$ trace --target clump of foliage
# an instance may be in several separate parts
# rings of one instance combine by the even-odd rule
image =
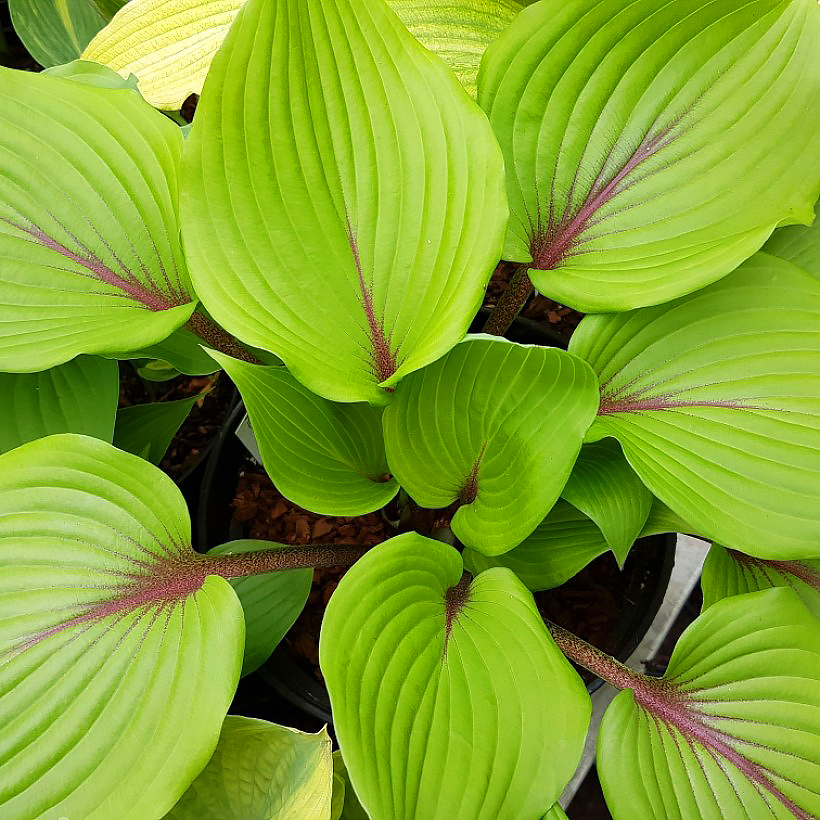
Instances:
[[[214,810],[219,816],[526,819],[561,816],[556,801],[580,760],[591,702],[568,657],[623,690],[608,709],[599,736],[598,769],[614,817],[817,817],[820,776],[820,503],[820,254],[813,210],[818,194],[820,7],[812,0],[574,0],[564,3],[465,2],[452,26],[442,5],[372,0],[247,0],[210,64],[190,134],[142,99],[139,83],[90,62],[69,63],[39,75],[0,69],[0,383],[5,387],[0,460],[0,814],[9,818],[186,818]],[[230,542],[202,555],[192,551],[189,513],[177,486],[155,467],[173,424],[161,421],[147,443],[134,431],[149,418],[115,422],[116,359],[160,360],[184,374],[224,369],[244,397],[267,471],[290,500],[324,515],[359,515],[381,508],[402,492],[423,508],[451,508],[455,546],[411,531],[368,551],[357,545],[290,547],[255,541]],[[706,609],[681,638],[663,679],[641,676],[539,616],[531,592],[560,584],[607,548],[622,562],[639,535],[680,529],[716,542],[704,573]],[[239,678],[264,660],[304,604],[312,567],[352,564],[325,613],[320,652],[342,756],[333,761],[328,739],[226,714]],[[501,337],[533,289],[587,313],[566,351],[516,344]],[[466,334],[499,261],[517,263],[516,272],[482,334]]]

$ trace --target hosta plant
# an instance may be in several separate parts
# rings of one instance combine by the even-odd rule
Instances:
[[[622,690],[605,715],[598,740],[598,769],[615,818],[808,818],[820,815],[820,503],[820,258],[813,209],[818,196],[820,7],[812,0],[542,0],[523,9],[506,1],[418,4],[365,0],[246,0],[210,64],[190,133],[141,97],[141,76],[81,61],[41,74],[0,70],[0,416],[0,816],[15,819],[218,817],[521,820],[561,817],[557,799],[577,766],[590,719],[590,699],[568,657]],[[243,395],[267,471],[288,499],[324,515],[363,515],[389,504],[446,511],[450,537],[408,531],[368,551],[358,544],[289,546],[245,540],[193,552],[188,511],[177,487],[154,466],[169,434],[139,438],[154,417],[115,419],[116,359],[160,361],[185,374],[222,368]],[[705,611],[680,638],[664,678],[646,678],[540,617],[531,593],[558,585],[607,549],[622,563],[640,534],[681,530],[715,541],[704,572]],[[239,677],[266,659],[304,603],[313,567],[352,565],[329,602],[319,650],[341,755],[333,760],[329,739],[227,713]],[[502,336],[534,288],[588,314],[564,350],[512,343]],[[502,260],[516,271],[481,334],[467,334],[493,271]]]

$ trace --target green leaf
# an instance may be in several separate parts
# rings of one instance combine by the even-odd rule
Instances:
[[[50,76],[60,77],[96,87],[117,90],[127,89],[139,93],[137,79],[133,74],[123,77],[107,67],[94,62],[83,60],[75,60],[68,63],[45,69],[43,73]]]
[[[480,61],[488,45],[496,40],[524,6],[515,0],[460,0],[456,3],[448,0],[387,0],[390,7],[413,35],[427,48],[446,62],[452,69],[470,96],[475,97],[477,92],[477,77]]]
[[[340,814],[332,814],[332,820],[369,820],[368,816],[362,807],[349,780],[349,775],[340,751],[333,752],[334,784],[334,803],[336,802],[337,794],[341,796],[342,805]]]
[[[820,279],[820,200],[815,207],[814,221],[810,227],[800,226],[792,226],[781,228],[775,231],[763,247],[764,251],[793,263]]]
[[[194,306],[179,240],[177,189],[182,140],[177,127],[131,91],[101,88],[58,77],[0,68],[0,366],[0,370],[37,371],[68,361],[79,353],[106,353],[125,348],[138,349],[162,340],[189,318]]]
[[[621,567],[647,519],[652,505],[652,495],[639,479],[624,457],[619,445],[613,438],[583,445],[574,468],[560,496],[597,523]]]
[[[560,804],[556,803],[544,816],[541,820],[567,820],[567,816]]]
[[[704,563],[701,580],[705,610],[717,601],[726,597],[774,587],[788,587],[794,590],[814,614],[820,618],[820,560],[790,561],[765,561],[713,543]]]
[[[310,592],[313,573],[311,569],[267,573],[229,581],[239,598],[245,617],[245,647],[241,676],[249,675],[265,662],[293,624],[304,607]],[[271,542],[247,539],[232,541],[209,550],[208,554],[223,554],[249,552],[280,546]]]
[[[389,475],[381,426],[381,410],[362,403],[342,405],[321,398],[304,387],[283,367],[264,367],[249,364],[219,353],[210,353],[235,382],[245,402],[266,471],[282,494],[299,506],[323,515],[354,516],[365,514],[381,508],[397,494],[400,485]]]
[[[208,764],[166,818],[170,820],[200,820],[211,817],[227,820],[329,820],[332,783],[331,739],[324,728],[316,734],[305,733],[262,720],[229,715],[225,720],[216,751]]]
[[[445,65],[424,49],[380,0],[248,0],[212,64],[186,148],[183,231],[197,293],[218,323],[244,342],[279,355],[297,379],[325,399],[387,403],[386,388],[445,353],[463,337],[483,297],[484,288],[499,257],[507,215],[501,154],[486,119]]]
[[[66,63],[79,57],[87,43],[106,23],[110,17],[94,0],[9,0],[9,8],[16,33],[34,59],[44,67]]]
[[[760,253],[723,280],[699,292],[666,305],[621,314],[585,317],[570,343],[570,350],[590,362],[602,385],[599,414],[588,439],[615,436],[642,482],[681,519],[690,522],[696,533],[759,557],[785,560],[816,556],[820,533],[820,365],[820,291],[810,276],[788,262]]]
[[[398,817],[421,820],[519,820],[541,816],[555,801],[578,764],[589,720],[590,702],[581,681],[551,639],[527,589],[505,568],[490,569],[469,583],[462,581],[462,563],[457,550],[410,532],[373,548],[343,577],[326,610],[320,641],[320,662],[330,694],[337,736],[355,791],[371,818]]]
[[[684,521],[658,499],[653,497],[650,512],[640,534],[641,537],[667,533],[684,533],[696,535],[695,529]]]
[[[0,453],[13,449],[21,444],[55,433],[70,432],[93,436],[108,442],[112,440],[119,390],[119,377],[116,363],[96,357],[82,356],[61,366],[37,373],[27,374],[0,373]]]
[[[203,348],[203,340],[184,326],[175,330],[170,336],[146,348],[136,351],[109,354],[112,358],[125,359],[137,359],[148,358],[160,360],[166,362],[179,372],[188,375],[209,375],[219,369],[214,360]]]
[[[82,818],[86,820],[142,820],[167,813],[210,758],[238,680],[243,636],[242,610],[231,587],[219,577],[207,577],[204,561],[190,548],[190,522],[183,497],[170,479],[149,463],[92,438],[64,433],[32,442],[0,456],[0,726],[0,816],[11,818]]]
[[[83,58],[104,64],[126,76],[132,72],[138,77],[140,91],[151,104],[161,109],[178,110],[189,95],[199,93],[214,54],[221,44],[243,1],[242,0],[132,0],[89,42],[83,53]]]
[[[699,289],[729,273],[759,248],[777,225],[809,222],[820,188],[816,151],[820,128],[820,108],[814,104],[820,92],[820,9],[814,0],[694,0],[684,3],[667,0],[615,0],[591,4],[586,0],[570,0],[562,4],[537,3],[524,10],[486,53],[479,77],[479,102],[488,115],[505,154],[511,215],[503,258],[531,264],[530,277],[538,291],[585,312],[605,312],[657,304]]]
[[[793,591],[780,588],[727,598],[712,605],[685,631],[674,650],[666,676],[662,680],[640,679],[634,689],[619,693],[606,712],[599,733],[597,763],[604,794],[614,819],[657,818],[684,820],[691,818],[808,818],[820,815],[818,739],[820,726],[820,620],[810,614]]]
[[[172,401],[150,403],[121,408],[116,412],[116,426],[114,432],[114,445],[121,449],[141,456],[157,466],[162,460],[173,438],[197,401],[204,393],[189,398]]]
[[[496,566],[508,567],[532,591],[550,589],[561,585],[578,573],[594,559],[609,549],[599,527],[587,516],[565,501],[559,500],[539,526],[519,545],[510,551],[498,556],[487,556],[475,550],[465,549],[463,555],[465,567],[474,574]]]
[[[583,362],[561,350],[514,344],[503,339],[478,336],[464,341],[438,361],[405,379],[398,387],[393,401],[384,412],[384,428],[388,462],[399,482],[420,506],[439,509],[459,500],[461,504],[450,524],[455,534],[466,545],[491,555],[507,552],[528,536],[552,507],[565,484],[597,406],[595,378]]]

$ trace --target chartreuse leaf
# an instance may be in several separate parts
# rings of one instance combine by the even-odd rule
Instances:
[[[619,693],[606,712],[599,733],[597,767],[606,800],[615,820],[642,818],[685,820],[692,818],[808,818],[820,816],[820,759],[817,753],[820,734],[820,621],[810,613],[792,590],[778,588],[724,599],[711,606],[684,632],[673,653],[666,676],[662,680],[638,678],[633,689]]]
[[[816,557],[820,534],[820,357],[820,291],[812,277],[791,263],[760,253],[720,282],[666,305],[621,314],[585,317],[572,339],[569,350],[590,362],[602,385],[599,415],[588,438],[616,437],[642,482],[681,518],[691,523],[696,533],[759,557],[784,560]]]
[[[389,475],[381,426],[382,410],[363,403],[337,404],[317,396],[301,384],[283,367],[263,367],[246,363],[222,354],[210,353],[235,382],[245,402],[264,466],[276,486],[287,498],[306,509],[325,515],[361,515],[379,509],[395,496],[399,488],[398,483]]]
[[[164,402],[156,402],[122,408],[117,411],[114,435],[114,445],[121,449],[139,455],[154,464],[160,463],[174,436],[201,395],[196,395],[189,398]]]
[[[350,782],[348,772],[340,751],[333,752],[334,784],[333,802],[335,807],[341,801],[341,808],[335,815],[332,811],[332,820],[370,820],[361,805]]]
[[[669,533],[684,533],[696,535],[695,529],[684,521],[658,499],[653,497],[649,515],[640,533],[640,537]]]
[[[180,373],[188,375],[208,375],[219,369],[212,357],[207,354],[202,346],[202,339],[197,336],[185,327],[180,327],[165,339],[139,351],[124,352],[116,354],[116,358],[131,358],[135,359],[148,358],[164,361]]]
[[[330,695],[337,737],[356,793],[370,817],[427,820],[516,820],[539,818],[551,807],[575,769],[581,753],[590,713],[590,702],[581,681],[551,639],[530,594],[508,569],[494,568],[468,582],[457,550],[410,532],[390,540],[368,552],[342,579],[326,610],[320,641],[320,661]]]
[[[559,586],[574,576],[594,559],[609,549],[599,527],[587,516],[565,501],[559,500],[538,527],[520,544],[510,551],[498,556],[488,556],[471,549],[464,549],[463,556],[465,567],[473,574],[496,566],[508,567],[532,592]]]
[[[812,612],[820,618],[820,560],[786,561],[769,561],[758,559],[735,550],[712,544],[703,567],[701,580],[704,610],[719,600],[727,597],[772,587],[790,587],[797,593]]]
[[[814,221],[811,226],[789,226],[776,230],[764,246],[763,251],[794,263],[820,280],[820,201],[815,207]]]
[[[179,239],[177,189],[182,140],[178,127],[131,91],[101,88],[62,78],[0,68],[0,369],[35,372],[62,363],[81,353],[103,353],[155,344],[185,322],[194,308]]]
[[[210,758],[238,680],[243,638],[242,610],[231,587],[220,577],[207,577],[206,564],[190,547],[190,524],[185,502],[170,478],[148,463],[91,437],[63,434],[37,440],[0,456],[0,726],[0,816],[11,818],[62,818],[142,820],[167,813]]]
[[[420,506],[439,509],[457,501],[462,503],[452,520],[453,533],[466,545],[492,556],[510,550],[530,534],[554,504],[564,486],[597,407],[596,382],[589,368],[581,360],[558,349],[517,345],[502,339],[478,336],[462,342],[441,359],[402,381],[383,417],[388,464],[401,485]]]
[[[296,620],[306,603],[311,587],[313,573],[312,569],[298,569],[229,580],[239,598],[245,617],[245,647],[241,676],[249,675],[265,662]],[[230,542],[211,549],[208,554],[214,555],[247,552],[275,548],[276,544],[266,541],[244,539]]]
[[[505,154],[511,215],[504,258],[529,264],[535,288],[584,312],[623,310],[660,303],[701,288],[728,273],[759,248],[777,225],[808,222],[820,189],[816,152],[820,126],[820,109],[814,103],[820,91],[820,9],[814,0],[696,0],[684,3],[667,0],[615,0],[591,4],[586,0],[570,0],[562,4],[537,3],[524,10],[486,52],[479,77],[479,103],[487,112]]]
[[[449,0],[436,0],[432,2],[421,0],[388,0],[388,4],[410,31],[423,45],[442,59],[452,68],[459,80],[470,95],[475,98],[477,91],[477,77],[480,61],[488,45],[497,39],[524,5],[514,0],[460,0],[456,4]]]
[[[104,5],[93,0],[9,0],[9,9],[15,30],[28,51],[42,66],[51,66],[66,63],[79,57],[87,43],[106,23],[113,13],[110,0]]]
[[[221,44],[243,0],[130,0],[88,44],[83,52],[83,58],[107,65],[126,76],[132,72],[138,77],[140,91],[151,104],[161,109],[178,109],[190,94],[200,92],[213,56]]]
[[[567,820],[567,816],[560,804],[556,803],[543,817],[542,820]]]
[[[248,0],[212,64],[186,148],[187,171],[182,226],[197,292],[216,321],[244,342],[280,355],[298,381],[329,400],[387,402],[384,388],[442,355],[463,337],[481,301],[485,285],[500,254],[507,214],[501,153],[485,118],[446,66],[422,47],[380,0]]]
[[[55,433],[70,432],[88,435],[110,442],[113,436],[119,391],[119,377],[117,363],[97,357],[81,356],[72,361],[39,373],[23,374],[0,373],[0,453],[13,449],[21,444]]]
[[[216,750],[210,761],[170,813],[166,815],[167,820],[201,820],[206,817],[227,820],[329,820],[333,772],[331,756],[331,740],[324,728],[316,734],[305,733],[262,720],[229,715],[225,720]]]
[[[640,533],[648,517],[652,504],[652,495],[639,479],[626,460],[617,441],[610,438],[583,446],[568,481],[561,493],[562,497],[598,524],[618,563],[622,566],[632,545]]]
[[[127,89],[139,94],[137,79],[133,74],[123,77],[108,67],[86,60],[74,60],[70,62],[44,69],[44,74],[69,79],[80,83],[113,90]]]

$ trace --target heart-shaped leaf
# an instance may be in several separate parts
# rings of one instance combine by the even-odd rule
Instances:
[[[108,21],[114,13],[114,6],[122,6],[120,0],[106,0],[102,2],[95,0],[9,0],[8,4],[15,30],[28,51],[42,66],[51,66],[66,63],[79,57],[83,49],[92,38]]]
[[[13,449],[21,444],[55,433],[70,432],[92,436],[110,442],[113,436],[119,389],[119,377],[117,363],[96,357],[81,356],[66,364],[37,373],[0,373],[0,453]]]
[[[312,569],[299,569],[234,579],[229,580],[240,600],[245,618],[245,649],[241,675],[244,676],[254,671],[266,661],[294,623],[304,607],[310,592],[313,575]],[[277,547],[272,542],[246,539],[229,542],[211,549],[208,554],[214,555],[257,551]]]
[[[539,526],[520,544],[510,551],[498,556],[488,556],[471,549],[464,549],[463,556],[465,567],[474,574],[496,566],[508,567],[532,591],[550,589],[561,585],[574,576],[594,559],[609,549],[599,527],[591,519],[567,502],[559,500]]]
[[[387,402],[385,387],[442,355],[465,335],[500,253],[507,215],[501,154],[486,119],[446,66],[424,49],[380,0],[250,0],[242,8],[210,70],[186,147],[186,190],[183,199],[183,231],[197,293],[219,324],[248,344],[279,354],[297,379],[329,400]]]
[[[179,109],[189,94],[199,93],[214,54],[221,44],[243,1],[236,0],[130,0],[88,44],[83,53],[83,58],[107,65],[125,75],[132,73],[138,77],[140,91],[151,104],[161,109]]]
[[[710,607],[682,634],[673,654],[664,679],[639,678],[632,689],[619,693],[606,712],[599,733],[597,763],[605,798],[615,820],[654,818],[685,820],[692,818],[810,818],[820,815],[820,756],[820,621],[807,610],[794,591],[780,588],[722,599]]]
[[[410,31],[424,46],[444,60],[453,70],[461,83],[471,96],[475,98],[477,91],[477,77],[480,61],[488,45],[496,40],[524,6],[515,0],[461,0],[457,3],[447,0],[388,0],[388,4]]]
[[[117,411],[114,435],[114,443],[118,448],[142,457],[154,464],[160,464],[173,438],[201,395],[196,395],[189,398],[172,401],[150,403],[121,408]]]
[[[666,305],[620,314],[585,317],[570,344],[570,350],[590,362],[601,382],[601,403],[598,418],[590,431],[589,439],[615,436],[644,484],[699,534],[765,559],[815,558],[820,537],[820,426],[820,291],[812,277],[791,263],[760,253],[724,279],[699,292]]]
[[[764,246],[762,250],[775,256],[788,260],[820,279],[820,201],[815,207],[814,223],[810,226],[789,226],[776,230]]]
[[[145,461],[90,437],[62,434],[32,442],[0,456],[0,726],[0,815],[11,818],[82,818],[86,820],[142,820],[167,813],[211,756],[238,680],[243,636],[242,610],[231,587],[220,577],[207,577],[204,560],[190,549],[190,523],[184,500],[170,478]]]
[[[219,362],[238,387],[245,402],[264,466],[274,483],[283,495],[304,508],[323,515],[356,516],[375,511],[389,502],[398,492],[398,483],[389,475],[381,426],[381,410],[364,403],[338,404],[317,396],[301,384],[283,367],[259,367],[213,352],[212,356]]]
[[[170,820],[199,820],[212,817],[224,820],[329,820],[333,776],[330,738],[324,729],[316,734],[305,733],[262,720],[229,715],[225,720],[216,750],[208,764],[166,818]]]
[[[616,0],[591,4],[586,0],[570,0],[562,4],[537,3],[524,10],[486,53],[479,77],[479,102],[488,114],[506,157],[511,217],[504,258],[531,264],[530,278],[541,292],[585,312],[621,310],[659,303],[689,293],[722,277],[757,250],[777,225],[809,221],[820,188],[816,152],[820,126],[820,63],[820,9],[814,0],[696,0],[684,3],[665,0]]]
[[[101,353],[144,347],[162,340],[188,319],[194,307],[179,238],[177,189],[182,140],[178,127],[130,90],[111,90],[57,77],[0,68],[0,318],[0,369],[18,371],[40,370],[65,362],[80,353]]]
[[[393,401],[384,412],[384,428],[388,462],[402,487],[423,507],[443,508],[457,501],[462,503],[452,520],[453,533],[466,545],[492,556],[512,549],[533,531],[555,502],[565,484],[597,406],[595,378],[582,361],[558,349],[519,345],[492,337],[470,337],[433,364],[406,378],[398,387]]]
[[[769,561],[758,559],[740,552],[713,543],[703,567],[701,580],[704,610],[719,600],[731,596],[774,587],[789,587],[795,591],[814,614],[820,617],[820,560],[788,561]]]
[[[628,464],[617,441],[609,438],[583,446],[565,487],[561,492],[561,496],[594,521],[600,528],[618,562],[622,567],[632,545],[640,533],[648,517],[652,504],[652,495]]]
[[[518,820],[541,817],[553,804],[578,764],[589,719],[590,702],[580,679],[552,641],[528,591],[507,569],[494,568],[467,582],[457,550],[410,532],[373,548],[343,577],[327,608],[321,634],[320,661],[329,690],[338,739],[356,793],[371,817],[400,817],[419,820]]]

